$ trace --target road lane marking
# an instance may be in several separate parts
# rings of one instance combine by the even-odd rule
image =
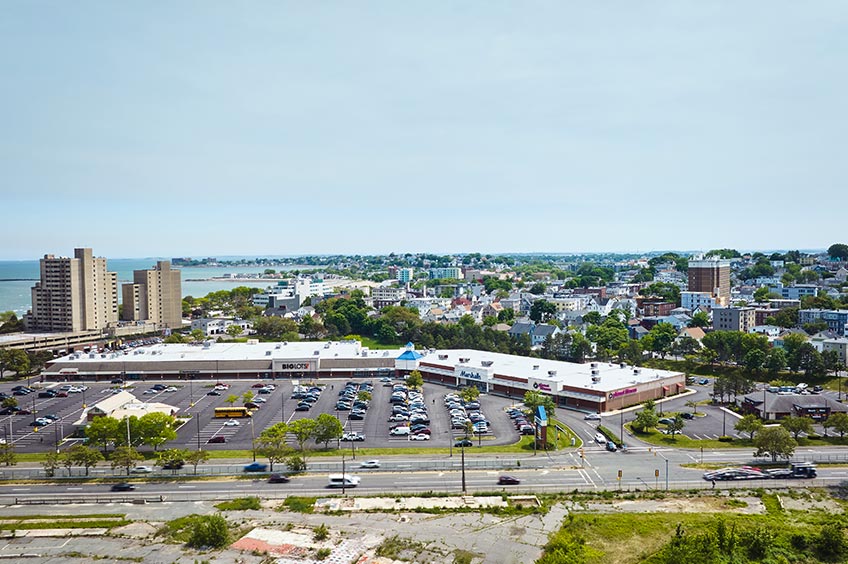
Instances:
[[[79,487],[69,487],[68,486],[67,491],[80,491],[84,489],[80,487]]]
[[[179,485],[178,488],[181,489],[195,488],[197,486],[191,485]]]

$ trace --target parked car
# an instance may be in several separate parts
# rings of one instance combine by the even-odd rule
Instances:
[[[207,393],[208,396],[221,396],[221,392],[213,389],[213,390]]]
[[[291,481],[290,478],[284,475],[275,473],[270,475],[268,481],[270,483],[287,483]]]
[[[498,478],[498,485],[516,485],[520,484],[520,480],[516,477],[507,475],[503,475]]]
[[[224,426],[239,426],[240,424],[238,421],[231,419],[224,423]]]
[[[218,436],[214,436],[209,439],[208,442],[209,444],[226,443],[226,437],[219,435]]]
[[[151,473],[153,472],[153,468],[149,466],[142,465],[134,467],[131,471],[133,473]]]
[[[463,439],[459,440],[454,443],[454,447],[469,447],[473,446],[473,442],[469,439]]]
[[[242,467],[244,472],[264,472],[267,468],[267,464],[262,463],[258,462],[253,462]]]
[[[420,441],[427,440],[431,439],[429,434],[420,433],[418,434],[410,434],[408,438],[411,440]]]

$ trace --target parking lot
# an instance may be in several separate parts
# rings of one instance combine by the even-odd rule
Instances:
[[[48,382],[28,395],[13,396],[11,388],[17,384],[4,384],[0,390],[16,399],[22,412],[0,416],[3,429],[0,437],[13,443],[17,452],[37,452],[58,447],[66,448],[81,439],[72,436],[81,419],[84,405],[90,407],[106,398],[115,391],[126,389],[141,401],[163,403],[177,408],[177,415],[189,413],[194,416],[178,430],[178,439],[167,444],[163,448],[202,448],[206,450],[250,450],[254,437],[273,424],[303,418],[315,418],[324,412],[338,417],[347,432],[356,432],[365,436],[365,440],[355,443],[354,447],[447,447],[465,436],[465,431],[451,428],[450,415],[444,406],[443,396],[454,389],[430,383],[423,385],[423,399],[429,411],[430,441],[412,442],[405,436],[391,436],[388,419],[392,413],[391,388],[374,378],[371,404],[362,420],[350,419],[350,411],[336,410],[338,392],[342,390],[348,379],[323,379],[315,383],[324,389],[310,411],[294,411],[300,400],[291,398],[295,382],[291,380],[261,380],[276,387],[269,393],[259,393],[256,380],[231,381],[227,390],[221,390],[219,395],[208,395],[216,384],[216,380],[130,381],[125,384]],[[519,434],[504,410],[515,403],[503,397],[480,395],[481,410],[490,424],[488,432],[480,436],[472,436],[474,442],[483,446],[511,444],[518,440]],[[214,408],[231,406],[225,401],[231,394],[240,397],[234,406],[243,406],[242,395],[250,390],[261,402],[251,418],[232,419],[237,422],[228,424],[228,418],[214,418]],[[32,426],[32,422],[47,415],[55,417],[55,421],[44,426]],[[42,398],[37,395],[41,390],[52,390],[65,397]],[[214,437],[223,437],[222,442],[208,443]],[[312,383],[304,380],[299,384],[306,385]],[[158,383],[162,389],[152,390]]]

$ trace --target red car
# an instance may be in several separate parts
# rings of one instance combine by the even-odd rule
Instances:
[[[212,444],[217,443],[226,443],[226,437],[222,436],[218,435],[220,436],[215,436],[211,437],[208,441],[208,443]]]

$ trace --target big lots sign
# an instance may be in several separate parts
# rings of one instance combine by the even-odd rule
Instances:
[[[313,362],[307,361],[283,361],[275,364],[275,371],[280,372],[288,372],[297,371],[297,372],[313,370]]]

